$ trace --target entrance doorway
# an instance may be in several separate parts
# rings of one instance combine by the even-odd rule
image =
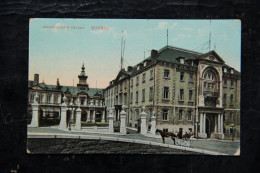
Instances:
[[[101,112],[99,111],[97,112],[96,113],[96,120],[94,121],[99,122],[101,122],[101,117],[102,119],[101,114]]]
[[[215,123],[214,124],[215,120],[215,116],[216,118],[215,114],[207,114],[206,119],[206,124],[205,131],[206,129],[207,138],[210,138],[212,133],[214,133]]]

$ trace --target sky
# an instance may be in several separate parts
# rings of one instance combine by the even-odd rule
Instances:
[[[159,50],[167,45],[167,29],[168,31],[168,45],[190,50],[206,53],[210,50],[214,50],[222,57],[226,64],[240,71],[241,57],[241,24],[240,20],[165,20],[131,19],[47,19],[31,18],[29,25],[29,80],[33,80],[33,76],[35,73],[39,74],[40,82],[44,82],[47,84],[56,84],[57,78],[59,78],[60,84],[65,86],[70,85],[76,86],[83,62],[84,64],[86,73],[88,77],[87,81],[90,88],[104,88],[108,86],[110,81],[114,79],[120,70],[121,47],[122,37],[125,41],[124,60],[123,67],[133,66],[149,56],[152,49]],[[211,45],[209,50],[209,40],[211,40]]]

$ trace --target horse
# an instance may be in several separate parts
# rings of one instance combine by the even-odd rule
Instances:
[[[167,132],[157,129],[156,129],[155,133],[159,132],[162,138],[164,144],[165,142],[165,137],[171,137],[172,141],[173,140],[175,146],[175,138],[178,136],[176,135],[175,134],[171,132]]]

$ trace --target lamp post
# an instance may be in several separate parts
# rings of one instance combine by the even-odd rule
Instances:
[[[234,131],[235,127],[233,123],[230,127],[232,130],[232,141],[234,141]]]
[[[198,140],[198,130],[199,120],[196,120],[196,137]]]

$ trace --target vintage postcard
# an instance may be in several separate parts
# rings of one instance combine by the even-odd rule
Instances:
[[[45,153],[54,154],[61,153],[86,154],[90,153],[151,154],[195,154],[218,155],[240,155],[240,108],[241,20],[167,20],[123,19],[65,19],[31,18],[29,24],[29,53],[28,106],[28,129],[27,152],[31,154]]]

